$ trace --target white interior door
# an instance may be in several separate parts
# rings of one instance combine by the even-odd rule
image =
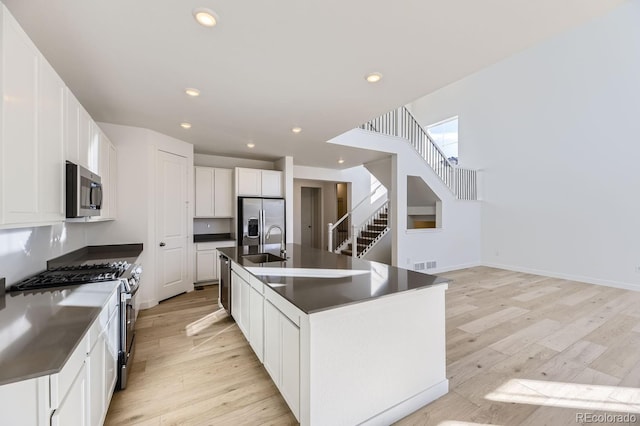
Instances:
[[[187,182],[187,158],[159,150],[157,161],[156,181],[158,185],[156,202],[157,220],[157,239],[158,249],[157,253],[158,281],[158,300],[160,301],[184,292],[187,288],[187,217],[188,213]]]

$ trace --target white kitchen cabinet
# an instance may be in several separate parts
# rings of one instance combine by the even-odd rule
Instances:
[[[2,424],[11,425],[22,425],[45,426],[50,425],[49,399],[49,377],[45,376],[4,385],[0,387],[0,417]]]
[[[95,124],[88,113],[79,102],[72,92],[67,87],[66,92],[66,104],[64,126],[66,160],[82,166],[98,174],[99,162],[98,158],[99,144],[99,132]]]
[[[195,217],[206,218],[213,218],[217,217],[228,218],[233,216],[232,189],[232,169],[224,169],[196,166],[194,174],[195,178]]]
[[[106,353],[105,349],[106,343],[104,330],[98,336],[88,354],[87,362],[88,376],[88,404],[89,408],[88,412],[90,420],[88,424],[95,425],[99,425],[102,419],[102,414],[105,409],[105,376],[104,371],[106,358],[105,357]]]
[[[232,269],[231,276],[231,314],[241,330],[243,330],[243,325],[241,322],[241,301],[242,297],[241,286],[243,281]]]
[[[281,348],[280,337],[280,318],[281,314],[273,304],[265,300],[264,305],[264,365],[275,384],[279,383],[280,373]]]
[[[99,158],[99,165],[97,173],[101,178],[101,182],[103,187],[103,196],[100,219],[115,219],[116,215],[117,174],[117,152],[115,147],[107,137],[98,129],[99,151],[98,160]]]
[[[77,375],[74,379],[65,396],[58,407],[53,413],[51,419],[51,426],[87,426],[91,425],[88,418],[87,389],[87,381],[86,364],[83,359],[81,367]]]
[[[104,420],[109,404],[112,395],[116,387],[118,368],[119,346],[119,306],[116,306],[107,325],[105,336],[105,361],[104,372],[105,378],[104,382],[105,386],[104,401],[104,410],[102,419]]]
[[[281,344],[281,374],[279,388],[284,398],[290,407],[296,418],[299,418],[300,396],[300,329],[282,314],[280,318]]]
[[[278,197],[282,196],[282,171],[241,168],[236,168],[237,190],[237,195],[240,196]]]
[[[39,221],[47,222],[64,220],[65,216],[64,194],[65,182],[64,141],[64,115],[65,87],[64,83],[47,61],[41,56],[39,63],[38,112],[38,170],[39,210],[40,214]]]
[[[6,9],[2,5],[2,19],[1,58],[3,71],[0,75],[2,98],[0,102],[2,112],[0,126],[0,185],[0,225],[15,226],[21,224],[28,226],[64,220],[64,174],[63,157],[64,83]]]
[[[267,299],[264,303],[264,366],[286,401],[295,416],[299,419],[300,401],[300,330],[292,321]]]
[[[201,251],[196,251],[196,282],[200,282],[211,281],[217,279],[218,274],[217,267],[216,250],[203,250]]]
[[[243,333],[248,341],[250,340],[250,329],[251,325],[250,318],[250,305],[251,301],[250,294],[251,289],[249,283],[244,280],[240,277],[240,291],[241,295],[240,306],[240,324],[242,325],[241,329]]]
[[[264,197],[282,197],[282,178],[283,174],[281,171],[263,170],[261,172],[261,195]]]
[[[39,218],[38,203],[38,152],[37,129],[38,74],[39,52],[35,46],[7,10],[3,6],[2,33],[2,99],[1,148],[2,162],[2,203],[3,223],[8,224],[37,222]]]
[[[218,169],[214,169],[214,217],[226,217],[228,218],[233,216],[233,171],[230,169]]]
[[[89,157],[89,148],[92,137],[92,121],[90,116],[81,104],[78,103],[78,164],[90,170]]]
[[[64,131],[65,153],[65,159],[75,164],[80,164],[79,147],[80,140],[79,135],[79,120],[80,104],[71,91],[67,87],[65,90],[65,110]]]
[[[221,241],[198,243],[196,245],[195,268],[195,282],[203,282],[217,280],[219,279],[219,271],[218,273],[219,261],[218,254],[216,249],[219,247],[235,246],[235,241],[231,240],[227,240],[225,241]]]
[[[263,362],[264,338],[264,295],[251,284],[249,287],[249,342],[255,353],[260,361]]]

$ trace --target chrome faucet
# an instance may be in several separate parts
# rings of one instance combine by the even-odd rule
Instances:
[[[281,238],[281,243],[280,252],[284,257],[286,254],[286,246],[284,236],[284,232],[280,226],[276,225],[271,225],[268,229],[266,234],[265,236],[265,240],[269,238],[273,229],[273,228],[277,228],[280,232]]]

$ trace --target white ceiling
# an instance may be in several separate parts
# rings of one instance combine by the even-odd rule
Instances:
[[[96,121],[145,127],[195,144],[195,152],[271,160],[291,154],[296,164],[335,168],[350,167],[382,155],[328,144],[324,142],[378,115],[416,99],[555,34],[609,10],[624,0],[348,0],[303,1],[299,0],[173,0],[3,0],[13,14]],[[191,14],[195,7],[209,7],[219,15],[219,25],[207,29],[196,24]],[[363,77],[374,70],[383,74],[383,81],[371,85]],[[199,88],[203,96],[189,99],[182,90],[187,87]],[[189,131],[178,127],[183,120],[194,124]],[[291,127],[302,126],[302,134],[292,134]],[[245,146],[250,140],[257,146],[252,150]],[[346,161],[340,166],[336,161],[341,155]]]

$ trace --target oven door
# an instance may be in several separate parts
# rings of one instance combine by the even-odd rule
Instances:
[[[137,312],[136,309],[136,295],[138,288],[137,286],[130,292],[123,292],[121,295],[121,342],[120,365],[120,370],[118,384],[118,389],[125,389],[127,385],[127,381],[128,371],[131,367],[135,346],[135,321]]]

